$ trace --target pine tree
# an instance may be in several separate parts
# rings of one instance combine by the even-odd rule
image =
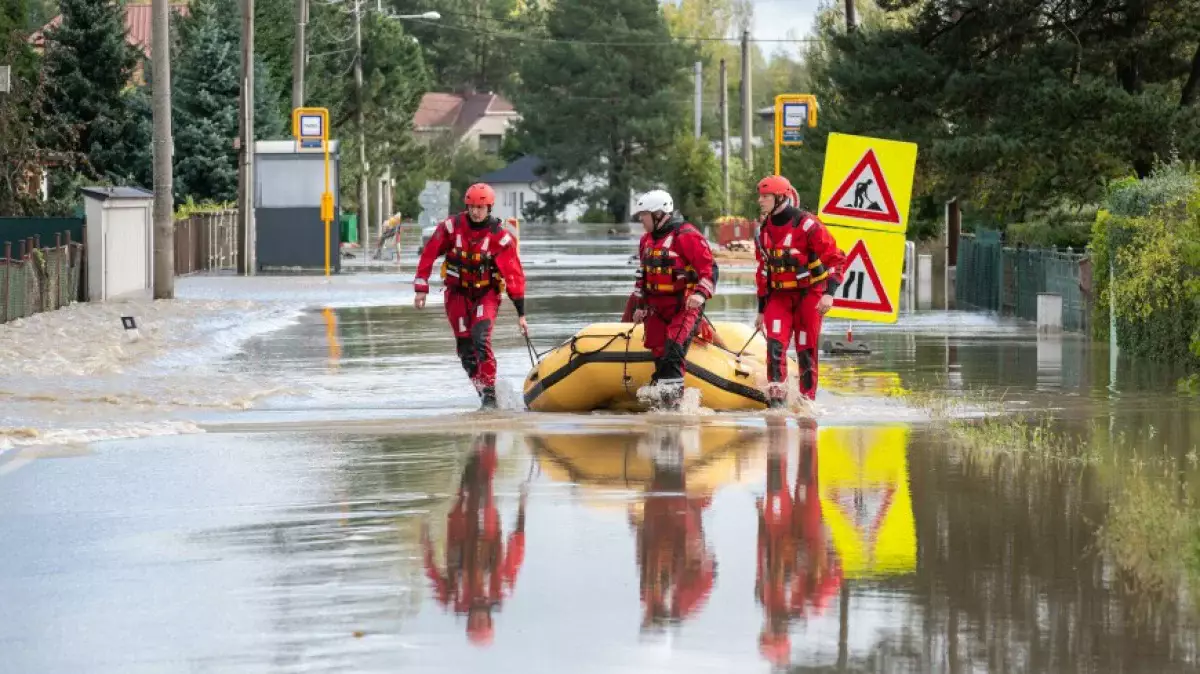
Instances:
[[[237,136],[241,70],[240,29],[236,4],[227,0],[198,0],[190,6],[189,16],[178,19],[179,50],[173,73],[173,114],[176,157],[174,166],[176,198],[181,201],[189,197],[195,200],[233,201],[236,197],[238,178],[237,155],[232,143]],[[255,59],[255,139],[282,137],[283,125],[278,105],[278,97],[266,66],[260,58]]]
[[[13,65],[11,88],[7,94],[0,94],[0,215],[16,216],[33,214],[41,210],[36,192],[29,189],[31,178],[35,179],[39,174],[42,153],[38,143],[38,130],[33,112],[42,105],[46,89],[31,67],[33,56],[19,31],[12,30],[0,35],[0,63]]]
[[[655,0],[558,0],[548,15],[547,32],[555,41],[535,46],[522,71],[523,86],[513,98],[523,117],[518,127],[526,147],[544,160],[545,180],[553,193],[569,182],[577,185],[601,175],[602,185],[585,193],[591,203],[602,204],[618,223],[627,219],[629,189],[643,189],[660,178],[654,174],[686,116],[683,103],[689,81],[688,65],[694,60],[695,51],[672,40]],[[552,218],[555,213],[539,213]]]
[[[138,155],[151,139],[138,137],[138,129],[142,127],[128,86],[140,56],[137,49],[127,43],[123,5],[107,0],[61,0],[62,23],[46,32],[45,71],[49,87],[44,113],[54,124],[73,129],[74,133],[65,136],[58,134],[46,139],[53,148],[78,159],[76,167],[84,179],[129,184],[142,169],[136,165]]]

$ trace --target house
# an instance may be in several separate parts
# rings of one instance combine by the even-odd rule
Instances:
[[[151,57],[152,19],[152,7],[151,3],[137,4],[124,4],[126,36],[127,43],[139,49],[148,61]],[[45,32],[51,28],[59,26],[62,22],[62,15],[57,15],[39,30],[30,35],[27,42],[40,54],[44,53],[45,41]],[[184,3],[171,3],[171,10],[184,15],[188,15],[188,6]],[[140,84],[144,82],[141,63],[139,63],[132,78],[134,82]]]
[[[479,177],[477,181],[489,184],[496,191],[496,204],[493,209],[493,214],[500,218],[515,217],[524,221],[523,210],[527,204],[536,203],[539,199],[539,194],[544,192],[545,188],[541,178],[536,174],[543,164],[539,157],[526,155],[498,170]],[[588,204],[582,199],[566,206],[555,219],[560,222],[579,222],[588,209]],[[601,186],[603,178],[598,177],[590,177],[582,181],[585,189],[591,190]],[[629,198],[630,206],[636,200],[636,194],[631,191]],[[567,182],[563,187],[570,187],[573,183]]]
[[[462,143],[487,153],[498,154],[503,139],[513,124],[519,119],[519,115],[511,103],[501,95],[493,93],[481,93],[461,94],[430,92],[423,96],[413,120],[415,136],[422,142],[431,143],[441,139],[456,143]]]

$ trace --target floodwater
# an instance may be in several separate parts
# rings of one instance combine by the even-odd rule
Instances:
[[[127,383],[214,394],[229,385],[256,392],[248,409],[183,404],[157,412],[109,401],[109,414],[158,414],[197,425],[203,434],[17,446],[0,455],[0,672],[348,671],[465,672],[737,671],[1004,672],[1184,672],[1198,669],[1196,588],[1200,573],[1200,514],[1195,509],[1200,403],[1175,392],[1176,371],[1122,360],[1074,335],[1040,339],[1028,324],[979,314],[907,308],[894,326],[854,325],[854,339],[872,347],[870,356],[825,360],[815,419],[765,414],[535,414],[521,410],[518,387],[530,363],[507,302],[495,335],[506,410],[482,415],[455,356],[440,303],[420,313],[411,308],[412,250],[397,271],[349,274],[326,286],[298,279],[185,278],[180,295],[213,301],[263,297],[310,306],[293,320],[248,338],[212,362],[164,355],[154,376],[130,371]],[[631,239],[593,228],[527,230],[522,246],[530,277],[529,314],[536,348],[546,350],[585,324],[619,315],[631,284]],[[996,428],[969,436],[943,423],[901,389],[929,395],[1001,397],[1007,411],[1046,414],[1048,431],[1075,438],[1064,445],[1015,447]],[[728,264],[709,314],[713,320],[750,320],[754,300],[749,274]],[[844,340],[846,324],[829,323],[827,337]],[[1078,447],[1093,448],[1094,461],[1075,461]]]

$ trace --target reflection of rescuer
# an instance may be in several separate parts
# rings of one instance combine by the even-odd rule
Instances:
[[[644,320],[644,345],[655,355],[656,367],[650,383],[665,388],[663,398],[670,405],[678,405],[683,393],[686,352],[697,330],[705,301],[711,298],[715,290],[713,257],[708,241],[700,231],[675,211],[672,197],[666,191],[654,190],[640,196],[633,211],[640,219],[645,231],[639,245],[640,266],[635,282],[635,294],[638,303],[633,315],[634,322]]]
[[[514,218],[504,222],[490,215],[496,195],[490,186],[480,183],[468,188],[464,196],[467,210],[449,218],[439,224],[420,256],[414,282],[416,294],[413,304],[419,309],[424,308],[429,290],[428,278],[435,260],[444,255],[445,310],[456,339],[457,352],[464,368],[480,395],[484,409],[496,406],[495,385],[497,366],[491,346],[492,329],[505,287],[517,312],[522,333],[528,334],[524,305],[525,277],[518,253]]]
[[[788,628],[791,619],[804,617],[810,604],[816,614],[821,614],[841,585],[841,570],[825,532],[818,493],[817,463],[818,456],[816,423],[809,419],[798,419],[800,436],[799,460],[793,493],[789,493],[787,481],[787,420],[768,417],[769,449],[765,498],[757,500],[759,527],[756,584],[756,595],[764,610],[764,623],[760,638],[760,652],[774,664],[785,665],[789,662],[791,645]]]
[[[794,336],[799,370],[799,390],[807,398],[814,399],[818,384],[818,344],[823,316],[832,308],[835,293],[842,280],[845,255],[838,247],[834,237],[815,215],[788,203],[789,195],[794,199],[796,192],[784,176],[768,176],[758,183],[758,200],[765,216],[756,239],[758,311],[756,327],[764,330],[768,345],[768,396],[771,407],[784,407],[786,395],[787,350]]]
[[[647,448],[653,453],[653,477],[639,517],[631,504],[630,523],[636,533],[637,560],[640,573],[640,594],[644,611],[642,627],[647,628],[685,619],[694,614],[703,606],[713,588],[716,575],[716,559],[704,540],[702,512],[711,502],[710,495],[696,496],[687,494],[681,443],[677,431],[651,433],[651,442],[657,440],[656,446]]]
[[[493,612],[511,592],[524,557],[524,534],[526,491],[522,490],[515,530],[504,543],[498,512],[493,499],[493,481],[497,462],[496,433],[485,433],[478,438],[462,475],[455,503],[447,516],[446,568],[444,573],[438,569],[426,524],[422,525],[421,536],[426,574],[431,581],[437,602],[467,617],[467,634],[472,642],[481,645],[490,645],[493,635]]]

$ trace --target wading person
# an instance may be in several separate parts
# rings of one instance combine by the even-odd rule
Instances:
[[[786,403],[787,353],[790,343],[795,342],[799,372],[799,391],[809,399],[814,399],[818,385],[818,345],[823,317],[833,307],[833,297],[842,280],[845,256],[826,227],[814,214],[801,210],[788,201],[797,194],[784,176],[768,176],[760,181],[757,188],[763,218],[756,240],[758,312],[755,326],[764,331],[768,346],[768,399],[770,407],[784,407]]]
[[[675,211],[672,196],[663,190],[654,190],[642,195],[635,204],[634,213],[640,220],[645,231],[639,245],[640,266],[635,281],[635,292],[638,304],[633,316],[635,322],[644,320],[644,344],[654,355],[656,366],[651,382],[663,404],[668,407],[677,407],[683,395],[686,352],[697,329],[705,301],[711,298],[715,290],[713,257],[708,241],[702,233]]]
[[[506,290],[517,312],[521,332],[528,335],[524,304],[525,276],[518,252],[515,230],[491,214],[495,201],[495,191],[487,184],[478,183],[468,188],[464,196],[466,210],[441,222],[421,253],[414,281],[415,294],[414,307],[424,309],[429,289],[428,279],[435,261],[444,255],[442,271],[446,314],[456,340],[457,352],[463,367],[481,397],[482,408],[495,408],[497,404],[495,386],[497,365],[491,346],[491,334],[501,301],[501,293]]]

